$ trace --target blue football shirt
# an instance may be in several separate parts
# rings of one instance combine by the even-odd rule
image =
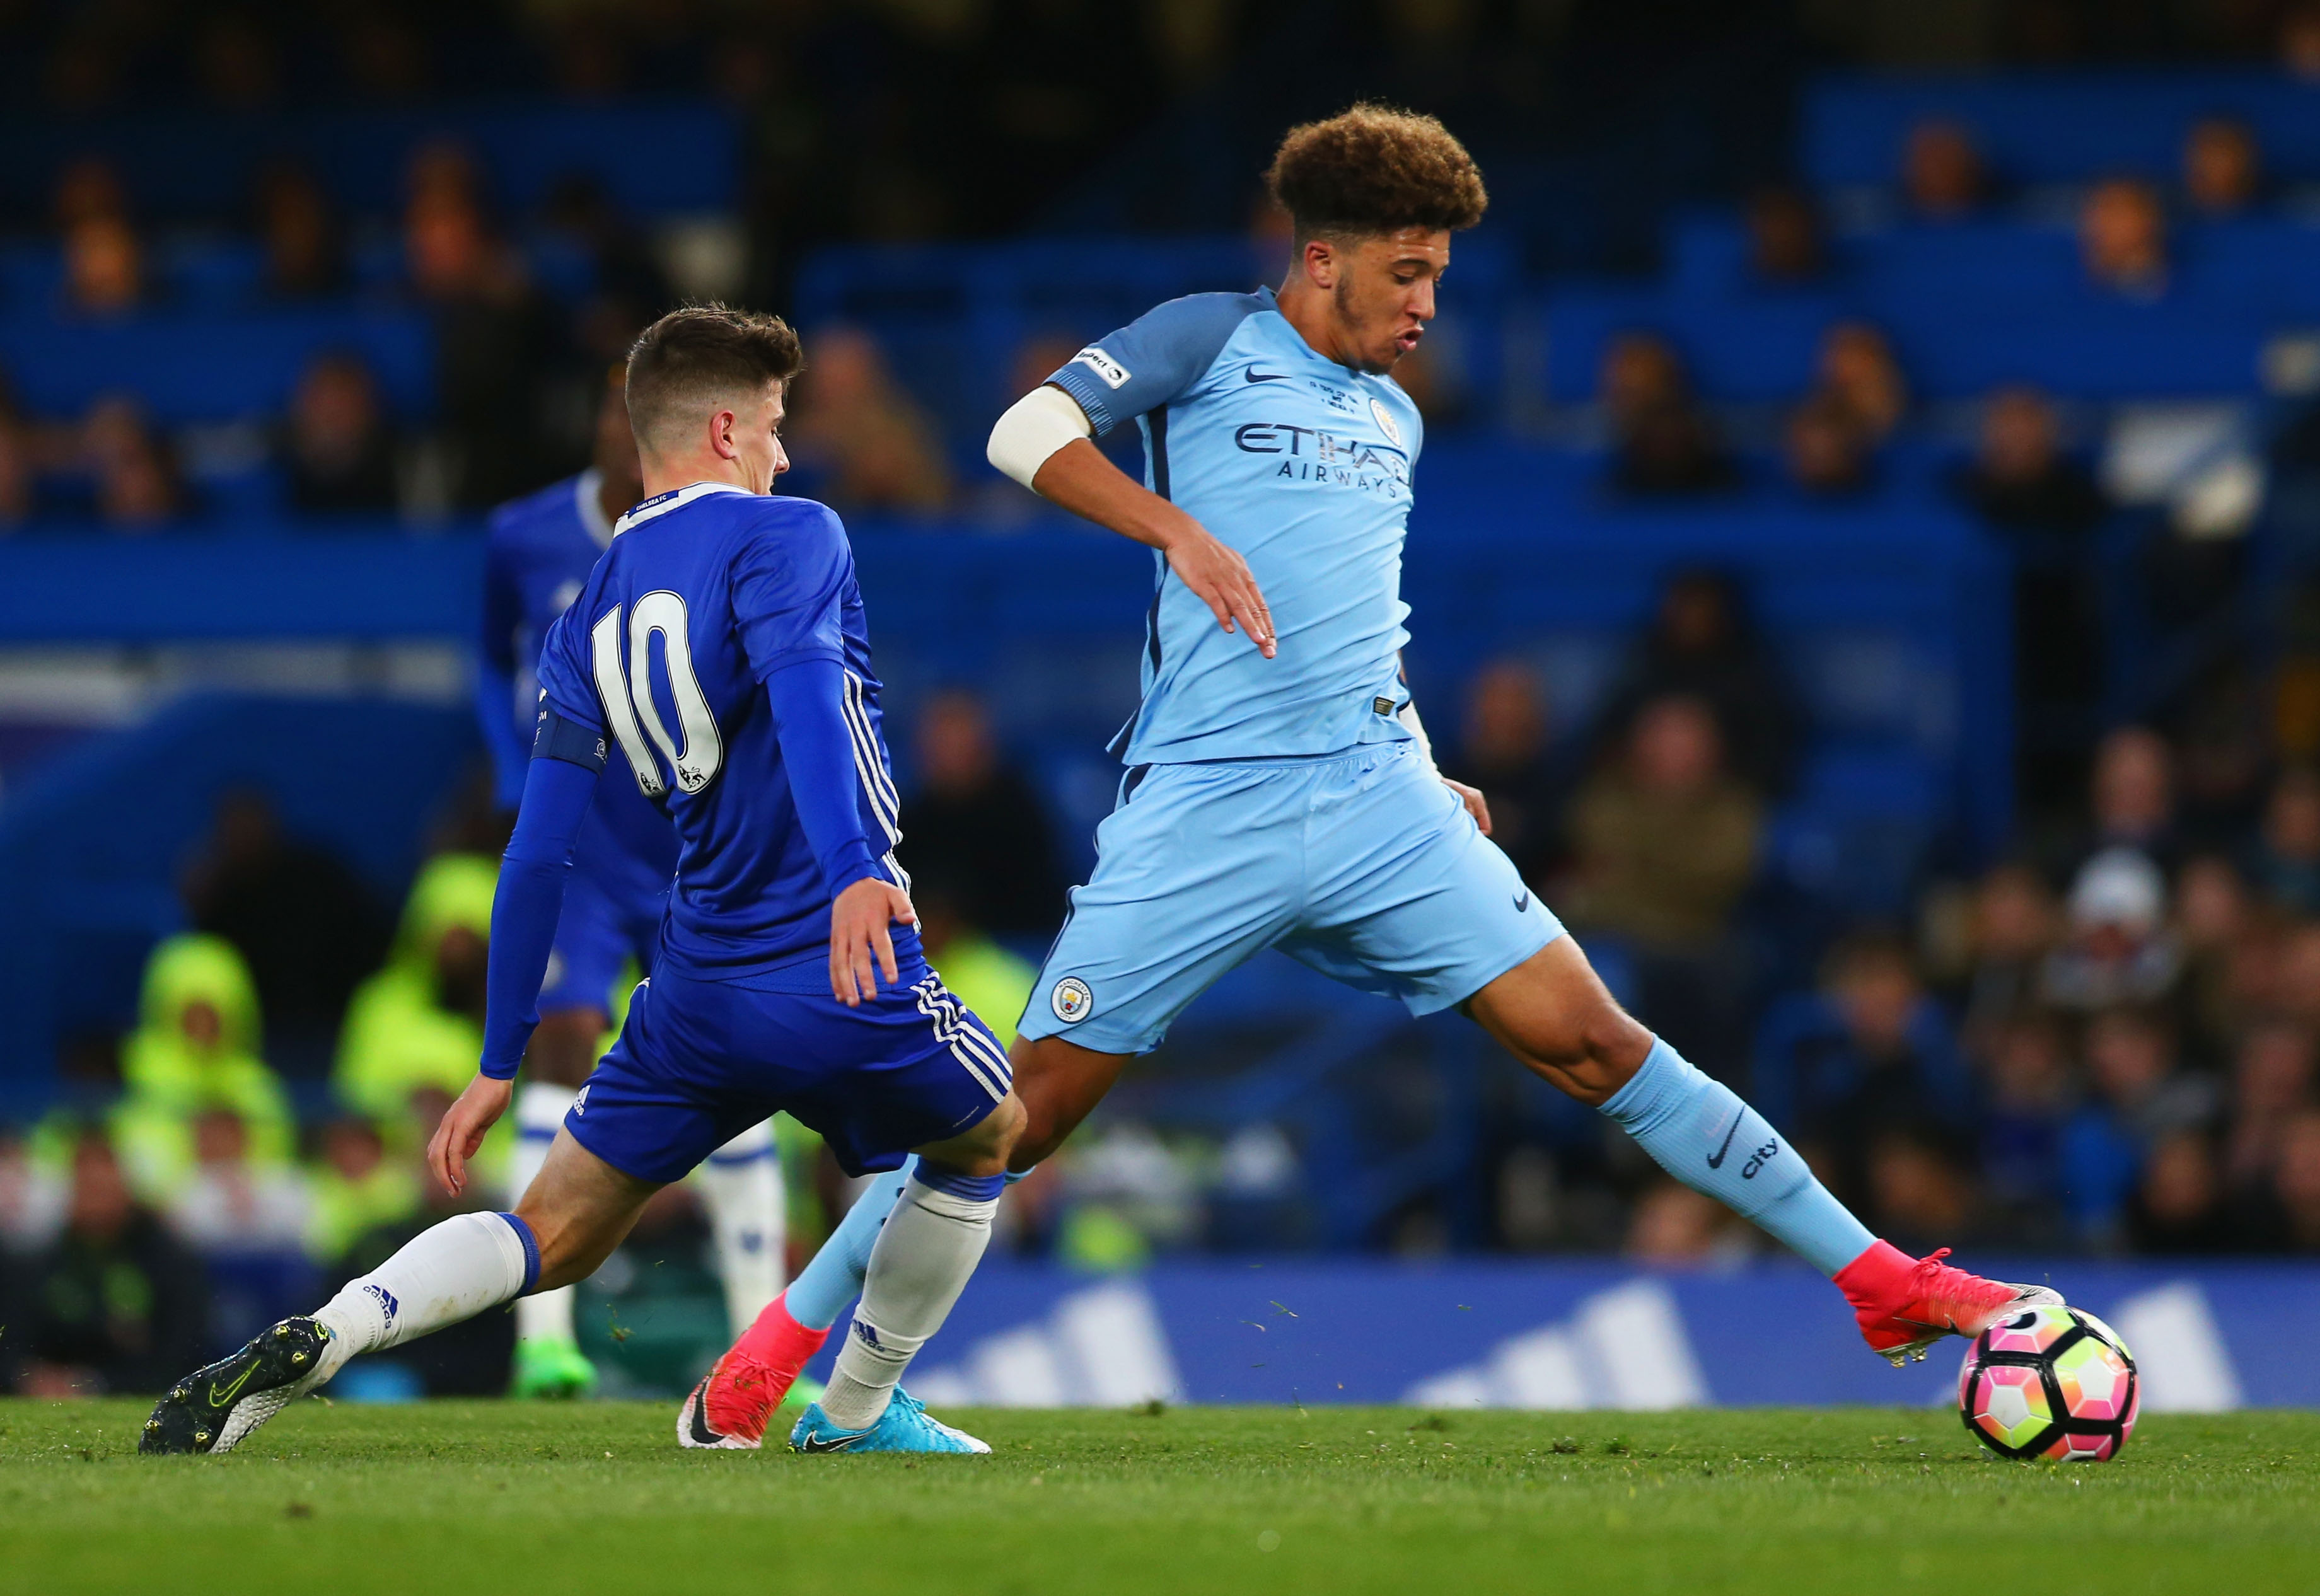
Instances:
[[[597,732],[610,752],[597,791],[627,785],[674,825],[679,850],[660,951],[694,966],[775,966],[821,953],[829,939],[830,895],[795,809],[764,680],[787,665],[822,659],[841,667],[861,825],[885,879],[908,886],[892,850],[900,839],[899,812],[852,550],[837,515],[813,501],[755,494],[723,484],[700,483],[648,499],[628,512],[575,599],[550,629],[539,662],[541,697],[561,717]],[[893,928],[898,957],[920,955],[915,931]]]
[[[485,687],[478,708],[502,807],[512,812],[520,800],[530,751],[537,691],[536,667],[543,639],[558,616],[576,597],[613,534],[600,505],[600,475],[592,469],[499,507],[492,517],[487,539],[481,657]],[[666,817],[630,783],[600,783],[575,848],[574,866],[635,920],[648,923],[658,915],[675,869],[679,844]]]
[[[1250,294],[1206,294],[1171,301],[1086,349],[1048,379],[1079,404],[1101,434],[1134,419],[1146,440],[1147,487],[1177,504],[1246,559],[1273,612],[1278,655],[1267,661],[1241,631],[1227,633],[1155,550],[1155,593],[1147,619],[1141,707],[1111,747],[1128,765],[1325,754],[1410,735],[1392,715],[1407,697],[1398,667],[1408,608],[1400,596],[1401,555],[1423,424],[1412,401],[1390,377],[1354,371],[1319,354],[1281,314],[1270,289]]]

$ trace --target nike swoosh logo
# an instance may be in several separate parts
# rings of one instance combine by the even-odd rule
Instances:
[[[829,1439],[809,1436],[798,1449],[802,1452],[811,1454],[840,1452],[849,1449],[866,1437],[869,1432],[865,1431],[859,1434]]]
[[[209,1395],[210,1404],[214,1407],[222,1407],[232,1401],[256,1371],[258,1365],[254,1362],[241,1372],[231,1383],[222,1390],[213,1382]]]
[[[1245,381],[1249,384],[1255,384],[1265,382],[1291,380],[1291,374],[1281,374],[1263,373],[1252,368],[1246,368],[1244,374]]]
[[[1725,1159],[1744,1114],[1736,1114],[1716,1154],[1708,1158],[1708,1165],[1711,1170],[1719,1169]]]
[[[705,1382],[703,1387],[697,1388],[690,1403],[690,1426],[693,1440],[704,1446],[712,1446],[723,1437],[708,1428],[705,1419]]]
[[[1530,900],[1530,895],[1527,890],[1513,899],[1514,906],[1518,912],[1525,912],[1529,905]]]

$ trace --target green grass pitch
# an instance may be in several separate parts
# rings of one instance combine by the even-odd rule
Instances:
[[[1890,1410],[1547,1415],[1355,1409],[952,1413],[995,1447],[992,1458],[821,1457],[679,1450],[670,1404],[446,1402],[390,1408],[300,1403],[227,1458],[149,1460],[132,1455],[143,1403],[0,1401],[0,1591],[197,1591],[449,1596],[458,1593],[744,1591],[784,1596],[1312,1591],[1861,1592],[1886,1596],[2054,1588],[2077,1592],[2198,1591],[2211,1596],[2320,1589],[2320,1414],[2149,1418],[2122,1461],[2069,1470],[1990,1459],[1946,1411]]]

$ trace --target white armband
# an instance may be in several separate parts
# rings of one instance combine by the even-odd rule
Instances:
[[[1059,387],[1043,384],[1012,404],[995,423],[987,444],[987,457],[993,467],[1029,489],[1038,472],[1050,457],[1074,440],[1092,437],[1093,426],[1075,401]]]
[[[1411,735],[1422,757],[1430,767],[1435,766],[1435,759],[1428,738],[1416,709],[1414,697],[1404,703],[1397,712],[1395,718]]]

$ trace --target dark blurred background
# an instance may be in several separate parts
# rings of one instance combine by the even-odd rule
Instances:
[[[1287,125],[1373,96],[1440,113],[1482,160],[1494,204],[1456,249],[1435,332],[1400,375],[1429,419],[1406,573],[1412,676],[1445,766],[1490,793],[1507,848],[1644,1019],[1755,1099],[1880,1232],[1905,1245],[2192,1257],[2320,1249],[2320,6],[2256,1],[1303,0],[730,0],[326,6],[0,0],[0,1301],[9,1377],[28,1390],[147,1385],[363,1265],[440,1211],[414,1152],[474,1064],[480,966],[499,842],[467,702],[487,511],[588,464],[604,374],[647,320],[684,299],[722,297],[784,313],[807,337],[785,487],[837,504],[856,533],[929,915],[999,1003],[1020,1001],[1117,783],[1100,747],[1131,706],[1147,557],[1053,515],[982,462],[991,420],[1082,344],[1174,294],[1279,280],[1288,245],[1256,178]],[[1269,957],[1204,998],[1068,1152],[1009,1203],[1015,1249],[1096,1270],[1209,1252],[1620,1253],[1652,1265],[1745,1258],[1761,1242],[1447,1016],[1421,1023]],[[636,1384],[666,1383],[724,1334],[681,1191],[597,1281],[589,1303]],[[504,1328],[376,1376],[395,1389],[497,1390]],[[793,1133],[795,1245],[809,1248],[847,1193]]]

